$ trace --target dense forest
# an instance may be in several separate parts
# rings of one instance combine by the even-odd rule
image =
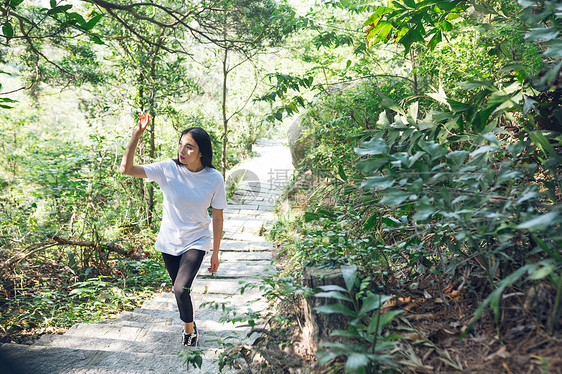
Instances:
[[[137,156],[144,163],[172,157],[179,132],[189,125],[203,126],[213,136],[216,166],[224,173],[251,154],[255,140],[264,137],[288,138],[296,170],[282,202],[277,206],[277,220],[265,233],[276,245],[277,274],[264,278],[261,286],[271,303],[270,331],[251,348],[232,349],[232,356],[261,354],[265,372],[279,373],[267,356],[287,355],[310,373],[432,372],[560,372],[562,365],[562,165],[562,2],[558,0],[433,0],[276,2],[272,0],[164,1],[137,3],[126,1],[42,1],[6,0],[0,5],[2,34],[0,43],[0,342],[29,342],[42,334],[60,332],[78,322],[94,321],[133,307],[169,284],[166,272],[153,246],[160,220],[162,195],[153,185],[119,175],[118,166],[138,113],[149,112],[151,120]],[[328,330],[306,349],[281,349],[303,339],[303,302],[322,299],[315,310],[326,318]],[[311,273],[337,271],[339,281],[312,286],[306,282]]]

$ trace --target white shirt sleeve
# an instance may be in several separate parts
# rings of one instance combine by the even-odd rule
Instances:
[[[165,167],[165,164],[170,162],[170,160],[167,160],[158,162],[150,164],[143,165],[144,170],[147,176],[147,180],[150,182],[155,182],[160,185],[166,180],[164,171]]]
[[[226,209],[227,205],[224,180],[221,174],[219,173],[218,181],[215,185],[215,189],[213,192],[211,203],[211,207],[215,209]]]

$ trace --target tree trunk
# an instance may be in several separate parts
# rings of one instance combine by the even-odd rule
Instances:
[[[139,95],[140,111],[144,113],[144,77],[142,71],[139,74]],[[139,196],[140,194],[143,210],[145,211],[145,215],[149,214],[146,210],[145,181],[142,177],[140,180]],[[141,139],[138,146],[138,153],[139,163],[142,164],[144,163],[144,152],[145,150],[144,139]]]
[[[150,145],[149,152],[150,162],[153,162],[155,155],[155,113],[154,109],[149,110],[150,120],[149,129],[150,141],[149,139]],[[148,225],[150,226],[152,222],[153,218],[154,204],[154,187],[150,182],[147,186],[147,191],[148,195],[147,204],[148,206],[147,211],[147,215]]]
[[[149,107],[150,123],[150,138],[149,142],[150,146],[149,152],[150,162],[153,162],[155,157],[155,125],[156,109],[155,111],[156,103],[156,93],[154,87],[154,82],[158,81],[156,70],[157,61],[164,38],[165,30],[162,29],[156,46],[154,48],[150,68],[150,77],[151,87],[149,99],[150,109]],[[148,187],[148,224],[151,225],[153,217],[154,207],[154,188],[151,183]]]
[[[418,96],[418,78],[416,69],[417,69],[415,58],[415,53],[413,49],[414,48],[410,49],[410,54],[412,66],[413,76],[413,92],[414,96]]]
[[[149,114],[150,118],[149,127],[149,154],[150,162],[153,162],[155,157],[155,119],[156,115],[155,106],[155,92],[153,88],[151,88],[149,96]],[[153,218],[154,206],[154,187],[152,184],[148,184],[148,202],[147,200],[148,208],[147,215],[148,225],[150,226],[152,222]],[[150,69],[150,81],[155,83],[156,79],[156,71],[155,73],[157,54],[160,49],[158,47],[154,53]]]
[[[333,338],[329,334],[334,330],[346,330],[350,318],[341,314],[324,314],[317,311],[316,308],[322,305],[326,305],[343,302],[333,299],[316,297],[314,296],[309,296],[303,299],[303,311],[305,320],[302,332],[303,336],[302,345],[308,354],[315,355],[321,342],[328,341],[338,341]],[[321,286],[330,285],[337,285],[346,288],[345,282],[342,276],[340,269],[320,268],[313,266],[308,266],[304,268],[302,279],[303,285],[311,289],[316,289]]]
[[[228,69],[227,65],[228,53],[228,48],[224,48],[223,69],[223,76],[222,99],[222,110],[223,124],[222,155],[221,159],[222,163],[222,172],[223,178],[225,178],[227,163],[226,153],[227,149],[227,145],[228,137],[227,139],[228,127],[227,110],[226,106],[227,90],[227,85]]]

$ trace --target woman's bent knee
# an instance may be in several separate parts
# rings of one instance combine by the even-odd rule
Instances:
[[[180,285],[174,285],[173,290],[174,294],[178,297],[182,298],[188,296],[190,296],[191,289],[189,287],[185,287]]]

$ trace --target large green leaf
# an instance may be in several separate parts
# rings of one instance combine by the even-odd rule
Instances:
[[[348,296],[336,291],[331,291],[327,292],[321,292],[314,294],[314,296],[320,298],[320,297],[334,299],[347,301],[352,302],[352,299]]]
[[[8,104],[10,103],[16,103],[19,101],[8,98],[0,98],[0,108],[7,109],[11,109],[14,107]],[[2,104],[4,103],[9,103],[7,104]],[[0,86],[1,88],[1,84]]]
[[[321,313],[326,314],[343,314],[352,317],[356,317],[356,313],[352,311],[346,306],[342,304],[328,304],[330,305],[325,305],[316,307],[315,310],[316,310]]]
[[[428,47],[430,50],[434,50],[437,44],[441,42],[442,40],[442,32],[439,30],[437,30],[428,43]]]
[[[547,50],[543,53],[544,56],[555,59],[560,58],[562,58],[562,40],[558,39],[557,39],[550,41],[547,45],[549,46]]]
[[[560,216],[560,212],[551,212],[544,214],[527,221],[518,225],[516,228],[522,230],[536,231],[540,231],[545,229],[555,224],[559,223],[558,217]]]
[[[388,192],[387,192],[384,197],[380,200],[380,203],[384,205],[395,206],[397,206],[401,204],[405,201],[409,199],[413,194],[411,192],[400,190],[392,190]]]
[[[4,36],[7,38],[12,38],[14,35],[14,31],[12,25],[8,22],[6,22],[2,27],[2,31]]]
[[[366,368],[369,364],[370,360],[367,354],[357,353],[351,353],[347,358],[345,368],[345,372],[348,373],[352,372],[359,373],[365,373]]]
[[[374,176],[372,177],[368,177],[362,182],[361,187],[363,188],[370,189],[381,190],[392,187],[396,182],[394,178],[390,176]]]
[[[330,334],[330,336],[336,336],[352,338],[360,338],[360,334],[358,333],[357,329],[353,328],[349,328],[348,330],[333,330]]]
[[[381,7],[377,7],[375,12],[363,23],[366,25],[371,25],[376,26],[381,19],[384,15],[393,11],[393,9],[388,7],[380,6]]]
[[[455,164],[460,166],[469,155],[469,152],[465,150],[457,150],[459,151],[454,151],[447,154],[446,157],[450,160]]]
[[[559,33],[560,32],[553,27],[547,28],[534,28],[529,31],[525,37],[526,40],[531,41],[546,41],[556,39]]]
[[[446,1],[441,0],[436,2],[436,5],[440,10],[445,11],[451,11],[459,7],[462,9],[464,9],[469,6],[470,6],[470,2],[469,2],[465,0],[444,0]]]
[[[347,291],[346,289],[340,286],[336,285],[325,285],[317,287],[324,291],[337,291],[346,293]]]
[[[375,171],[379,170],[385,165],[389,162],[389,160],[385,158],[371,158],[367,159],[361,160],[356,165],[359,170],[368,175],[373,173]]]
[[[57,6],[49,10],[48,10],[47,14],[50,15],[58,14],[59,13],[63,13],[72,8],[72,5],[68,4],[68,5]]]
[[[368,313],[375,309],[379,309],[385,302],[393,298],[392,296],[382,295],[377,295],[371,292],[369,292],[368,296],[363,299],[361,307],[359,313],[359,317],[365,316]]]
[[[348,292],[351,292],[355,284],[357,277],[357,266],[355,265],[342,265],[340,268],[342,275],[343,278],[345,282]]]
[[[529,132],[529,135],[535,144],[548,156],[552,157],[560,162],[562,161],[560,157],[552,145],[542,132],[538,131]]]
[[[354,149],[355,152],[360,155],[375,155],[387,153],[388,148],[384,139],[380,138],[373,138],[366,142],[361,143],[360,146]]]
[[[421,139],[418,143],[419,146],[430,156],[432,161],[440,158],[444,156],[448,153],[448,150],[442,145],[433,141],[429,141],[427,142]]]
[[[424,39],[418,28],[411,28],[402,36],[403,37],[397,38],[397,42],[403,45],[405,49],[405,53],[409,53],[411,47],[413,43],[418,42],[422,42],[425,40]]]
[[[16,7],[24,1],[22,0],[10,0],[9,5],[11,8],[15,9],[15,7]]]
[[[94,16],[83,25],[82,28],[85,30],[90,30],[100,21],[103,16],[103,14],[97,14]]]
[[[381,314],[374,314],[371,318],[368,328],[368,333],[373,334],[380,335],[385,327],[392,322],[393,319],[398,315],[404,312],[404,310],[394,310]]]

